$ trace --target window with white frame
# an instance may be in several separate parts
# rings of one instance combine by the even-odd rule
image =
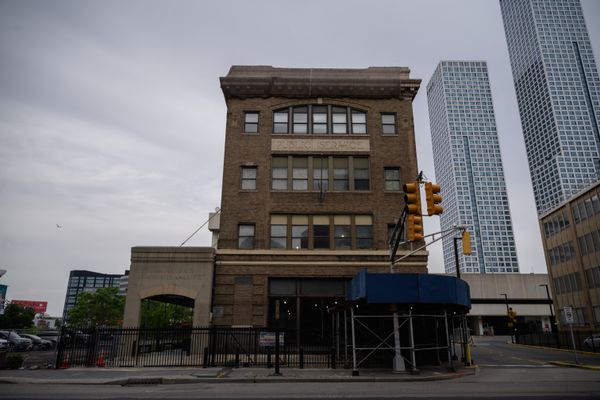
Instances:
[[[381,116],[381,122],[382,134],[385,135],[396,135],[396,115],[393,113],[382,113]]]
[[[259,119],[259,113],[257,112],[251,111],[253,112],[245,112],[244,115],[244,133],[258,133]]]
[[[243,249],[250,249],[254,248],[255,226],[252,224],[239,224],[238,227],[238,248]]]
[[[254,166],[245,166],[241,168],[241,190],[256,190],[257,168]]]

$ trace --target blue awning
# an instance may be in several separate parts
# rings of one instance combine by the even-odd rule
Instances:
[[[370,304],[402,304],[417,305],[421,304],[457,306],[471,308],[470,290],[468,284],[464,281],[452,276],[406,273],[368,273],[365,268],[355,276],[350,283],[347,293],[347,300],[354,301],[364,301]]]

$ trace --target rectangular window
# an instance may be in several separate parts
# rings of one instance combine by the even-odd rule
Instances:
[[[332,126],[334,134],[347,134],[347,109],[342,107],[332,107]]]
[[[244,117],[244,132],[247,133],[258,133],[259,113],[257,112],[245,112]]]
[[[353,158],[354,178],[354,190],[369,190],[370,186],[369,181],[369,162],[368,158]]]
[[[580,221],[581,220],[579,212],[579,207],[578,209],[579,204],[575,204],[573,207],[572,211],[573,211],[574,220],[575,224],[578,224]]]
[[[328,157],[313,157],[313,191],[324,192],[328,190]]]
[[[595,214],[600,213],[600,196],[597,194],[596,194],[592,197],[592,201],[594,212],[597,213]]]
[[[292,179],[293,177],[292,186],[294,191],[304,191],[308,190],[308,158],[304,157],[293,157],[293,162]]]
[[[249,249],[254,248],[254,244],[255,226],[250,224],[242,224],[238,226],[238,248],[243,249]]]
[[[366,123],[366,113],[356,110],[352,110],[351,114],[352,128],[352,134],[367,134]]]
[[[283,111],[280,111],[274,112],[273,117],[274,121],[273,130],[274,133],[288,133],[288,130],[289,114],[287,110]]]
[[[304,249],[308,248],[308,216],[292,216],[292,249]]]
[[[359,249],[371,249],[373,246],[373,240],[372,217],[370,216],[355,216],[356,234],[356,247]]]
[[[385,190],[388,191],[400,191],[401,187],[400,168],[394,167],[384,167]]]
[[[381,114],[381,118],[382,134],[385,135],[396,135],[396,115],[392,113],[383,113]]]
[[[352,249],[351,225],[351,221],[350,216],[334,216],[335,249]]]
[[[313,129],[312,134],[328,134],[328,125],[327,116],[328,118],[327,106],[313,106],[312,109]]]
[[[256,190],[257,167],[241,167],[241,190]]]
[[[313,233],[314,249],[330,249],[329,216],[313,216]]]
[[[272,162],[272,190],[287,190],[288,174],[288,157],[273,157]]]
[[[585,324],[584,311],[584,309],[582,308],[574,308],[573,311],[574,320],[574,324],[581,324],[581,325]]]
[[[287,216],[271,216],[271,249],[287,249]]]
[[[308,132],[307,128],[308,124],[308,107],[293,107],[293,134],[307,134]]]
[[[348,162],[348,158],[341,158],[337,157],[333,159],[334,173],[334,182],[333,189],[336,191],[347,191],[349,188]]]

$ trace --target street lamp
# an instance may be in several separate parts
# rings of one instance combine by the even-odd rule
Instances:
[[[545,287],[546,292],[548,301],[549,309],[550,307],[551,325],[551,330],[553,330],[552,326],[554,319],[554,315],[551,297],[550,296],[548,284],[539,284],[540,287]]]
[[[509,310],[508,297],[506,293],[501,293],[500,296],[504,296],[505,297],[505,301],[507,313],[507,317],[508,316]]]
[[[510,323],[510,311],[508,301],[508,295],[505,293],[503,293],[499,295],[502,296],[504,296],[505,300],[506,308],[507,312],[507,326],[509,329],[510,336],[511,338],[511,342],[514,343],[514,340],[512,335],[511,328],[512,325],[508,323],[509,321]]]

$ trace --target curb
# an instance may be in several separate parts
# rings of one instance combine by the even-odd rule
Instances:
[[[507,344],[511,344],[515,346],[520,346],[530,348],[532,348],[550,350],[564,352],[568,352],[573,353],[573,349],[565,349],[561,348],[549,347],[534,345],[519,344],[513,343],[509,343]],[[593,356],[600,357],[600,353],[587,351],[578,349],[577,351],[576,349],[577,354],[580,354],[588,356]]]
[[[305,377],[270,377],[266,376],[262,377],[232,378],[225,377],[217,378],[203,378],[148,376],[114,379],[45,379],[23,378],[0,378],[0,384],[52,384],[75,385],[118,385],[122,386],[170,384],[224,383],[309,383],[313,382],[322,383],[350,383],[354,382],[358,383],[371,382],[408,382],[446,380],[477,374],[477,367],[457,372],[426,376],[419,376],[411,375],[395,377],[361,376],[355,377],[351,376],[325,377],[303,378]]]
[[[591,365],[583,364],[578,364],[570,362],[554,361],[549,361],[548,364],[556,365],[557,366],[570,367],[589,370],[600,371],[600,366]]]

